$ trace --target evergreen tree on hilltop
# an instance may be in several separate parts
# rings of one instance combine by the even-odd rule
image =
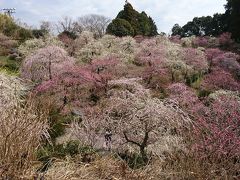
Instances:
[[[130,3],[126,3],[124,7],[124,10],[120,11],[116,18],[124,19],[125,20],[129,22],[134,30],[134,33],[136,33],[138,26],[137,28],[138,24],[138,15],[139,13],[135,10],[133,8],[131,4]]]
[[[121,37],[126,36],[133,36],[134,34],[134,30],[129,22],[124,19],[117,18],[113,20],[112,23],[109,24],[106,31],[109,34],[113,34],[113,35]]]
[[[126,34],[125,28],[121,28],[124,27],[126,27],[126,21],[130,24],[131,28],[129,26],[128,28],[130,33],[127,33],[127,35],[136,36],[136,35],[153,36],[157,35],[157,27],[154,22],[152,18],[148,16],[145,12],[140,13],[134,9],[130,3],[126,3],[123,10],[119,12],[117,16],[109,25],[107,29],[107,33],[109,34],[113,34],[114,35],[119,36],[119,34]],[[120,27],[118,27],[120,22],[122,22],[125,24],[123,25],[120,24]],[[131,29],[133,29],[133,34],[131,34]],[[125,33],[120,31],[124,29]],[[115,25],[119,24],[118,25],[118,26]]]
[[[157,29],[157,27],[153,19],[149,16],[150,32],[150,36],[154,36],[158,34]]]
[[[229,22],[228,27],[229,25],[229,30],[232,34],[233,38],[237,41],[240,42],[240,0],[227,0],[227,5],[225,6],[226,10],[226,13],[225,13],[228,18]]]

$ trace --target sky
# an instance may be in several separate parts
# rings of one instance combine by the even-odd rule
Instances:
[[[59,20],[64,16],[68,16],[74,19],[81,16],[89,14],[98,14],[103,15],[112,19],[115,18],[119,11],[123,9],[123,6],[126,0],[0,0],[0,9],[5,8],[16,8],[16,12],[14,15],[15,18],[19,19],[23,22],[25,22],[29,25],[37,27],[41,20],[45,20],[53,22],[57,22]],[[226,4],[226,0],[128,0],[133,6],[137,11],[144,11],[150,16],[154,19],[158,28],[159,32],[169,33],[174,24],[177,23],[183,25],[195,17],[211,15],[215,13],[221,13],[225,12],[224,8],[224,4]]]

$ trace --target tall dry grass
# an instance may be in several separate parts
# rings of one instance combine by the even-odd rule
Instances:
[[[35,159],[35,154],[38,147],[40,146],[42,138],[47,135],[48,125],[47,108],[42,108],[37,106],[33,99],[26,100],[27,91],[28,89],[21,79],[1,73],[0,74],[0,179],[19,179],[32,164]]]
[[[35,158],[35,153],[37,149],[40,145],[42,138],[47,135],[48,126],[46,113],[35,106],[33,102],[30,101],[24,105],[20,104],[4,109],[4,111],[0,111],[0,166],[0,179],[11,179],[20,177],[31,165]]]

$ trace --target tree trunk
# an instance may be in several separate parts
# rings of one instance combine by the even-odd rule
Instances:
[[[148,161],[147,154],[145,150],[145,147],[144,146],[140,146],[140,153],[142,158],[145,163]]]
[[[51,59],[49,62],[48,72],[49,70],[49,79],[52,80],[52,76],[51,67]]]

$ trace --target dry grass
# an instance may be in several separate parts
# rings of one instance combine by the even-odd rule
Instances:
[[[34,104],[33,100],[25,101],[23,98],[27,89],[19,78],[14,77],[3,74],[0,74],[0,179],[13,179],[18,177],[25,173],[25,170],[31,166],[32,162],[35,158],[34,155],[36,151],[39,146],[43,136],[47,135],[48,124],[47,123],[47,113],[39,108]]]
[[[101,157],[96,158],[96,160],[88,164],[78,162],[76,157],[73,159],[68,158],[65,160],[56,160],[46,173],[37,175],[33,171],[29,170],[29,174],[24,177],[27,180],[33,179],[33,177],[41,177],[45,180],[176,180],[185,180],[200,179],[198,180],[207,179],[221,179],[232,180],[239,179],[239,176],[232,174],[236,174],[237,166],[232,166],[232,170],[230,169],[219,168],[216,164],[212,164],[208,161],[204,162],[196,159],[189,155],[181,152],[178,152],[170,154],[165,154],[165,160],[161,160],[155,156],[148,165],[139,169],[134,170],[128,167],[125,161],[123,161],[118,158],[108,155]]]
[[[150,169],[146,169],[132,170],[127,166],[125,162],[110,156],[107,156],[100,158],[90,164],[79,164],[75,163],[69,159],[68,161],[61,161],[55,162],[53,166],[48,170],[45,176],[46,179],[53,180],[57,179],[60,180],[148,180],[153,179],[155,178],[151,175],[153,174],[148,174],[149,170]]]
[[[12,106],[16,105],[16,103],[20,101],[25,94],[28,89],[24,84],[21,79],[13,76],[7,75],[4,73],[0,72],[0,110],[3,109],[10,107],[8,106]]]
[[[30,166],[32,162],[35,158],[34,154],[39,146],[43,136],[47,135],[47,129],[48,129],[46,113],[43,112],[33,105],[35,104],[31,102],[24,105],[19,104],[12,107],[9,107],[3,111],[0,112],[0,166],[0,178],[11,178],[20,176]]]

